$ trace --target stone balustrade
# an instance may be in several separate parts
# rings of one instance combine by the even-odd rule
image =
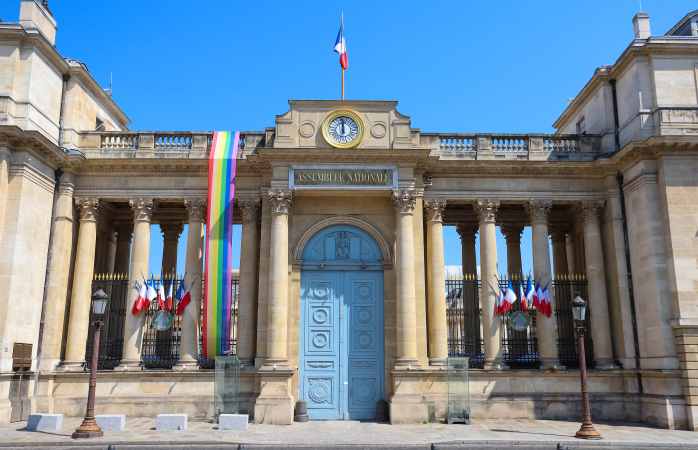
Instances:
[[[601,136],[591,135],[582,135],[510,134],[461,134],[421,133],[421,144],[429,147],[442,159],[518,159],[541,160],[590,160],[601,152]]]

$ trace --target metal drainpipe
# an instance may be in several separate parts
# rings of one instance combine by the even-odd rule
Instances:
[[[626,213],[626,207],[624,195],[623,180],[622,172],[618,172],[616,176],[620,194],[620,201],[624,241],[625,247],[625,257],[627,269],[628,293],[629,293],[634,346],[636,373],[639,393],[643,394],[644,390],[640,365],[640,359],[639,340],[635,301],[633,283],[632,269],[629,245],[629,240]]]
[[[39,366],[42,354],[43,335],[45,324],[45,317],[47,300],[49,271],[51,266],[52,254],[52,246],[54,230],[54,218],[59,194],[60,182],[64,172],[60,166],[54,172],[54,188],[50,221],[48,245],[45,270],[41,314],[38,333],[36,361],[37,366],[34,372],[34,396],[38,395],[39,377]],[[62,80],[62,86],[59,115],[59,127],[58,144],[59,150],[63,151],[64,123],[65,96],[70,75],[64,74]]]
[[[614,115],[614,133],[615,151],[620,150],[620,138],[618,104],[617,98],[616,79],[610,79],[609,81],[612,91],[613,117]]]

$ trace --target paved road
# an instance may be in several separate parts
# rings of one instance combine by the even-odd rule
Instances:
[[[591,442],[575,440],[573,436],[579,425],[575,422],[515,420],[492,420],[478,421],[471,425],[451,425],[437,424],[396,426],[385,424],[350,422],[318,422],[300,423],[288,426],[252,425],[244,432],[218,431],[214,424],[203,422],[190,422],[188,431],[181,432],[156,432],[153,418],[128,418],[126,432],[108,433],[101,439],[74,442],[70,437],[71,432],[81,421],[77,419],[67,418],[62,433],[55,434],[24,432],[24,422],[0,426],[0,449],[18,448],[42,450],[52,448],[70,449],[119,450],[190,449],[194,448],[235,450],[240,449],[261,450],[287,448],[298,450],[338,447],[344,450],[373,449],[455,450],[459,449],[508,450],[571,450],[589,448],[597,450],[615,449],[642,450],[685,449],[698,450],[698,433],[657,429],[636,425],[598,425],[598,429],[604,436],[604,440]]]

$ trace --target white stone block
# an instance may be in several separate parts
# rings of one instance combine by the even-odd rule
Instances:
[[[156,418],[156,431],[187,431],[188,416],[185,414],[159,414]]]
[[[219,417],[219,430],[246,431],[248,427],[249,418],[247,414],[220,414]]]
[[[126,415],[96,415],[95,418],[97,423],[102,430],[103,431],[125,431]]]
[[[26,427],[27,431],[52,432],[58,432],[62,431],[63,421],[63,414],[43,414],[39,413],[37,414],[31,414],[28,418]]]

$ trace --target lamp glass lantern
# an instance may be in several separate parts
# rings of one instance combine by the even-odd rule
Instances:
[[[93,315],[97,318],[103,317],[106,311],[107,306],[109,302],[109,297],[102,288],[100,288],[94,292],[92,296],[92,311]]]
[[[582,323],[585,321],[586,315],[587,306],[585,301],[578,295],[572,300],[572,312],[574,321],[578,323]]]

